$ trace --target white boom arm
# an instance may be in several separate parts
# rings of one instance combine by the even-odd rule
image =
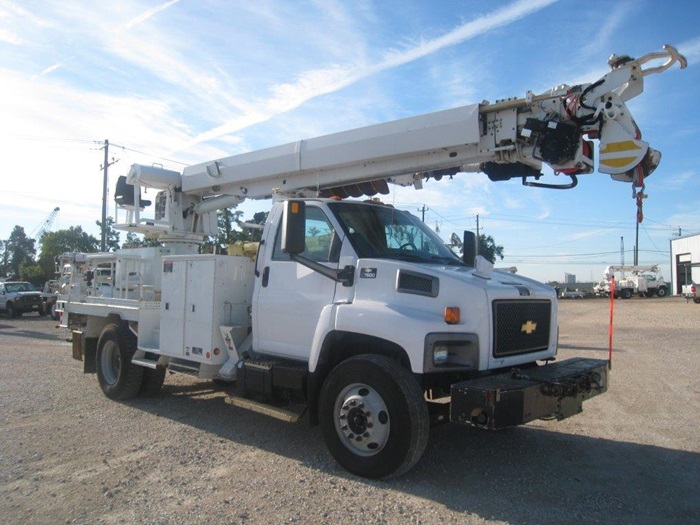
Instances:
[[[160,216],[164,228],[156,227],[157,220],[142,224],[137,203],[128,224],[116,225],[144,233],[207,234],[200,220],[195,219],[250,198],[258,199],[277,194],[300,196],[362,196],[388,192],[387,182],[421,188],[424,180],[436,179],[462,172],[485,172],[494,182],[518,177],[528,186],[571,188],[577,184],[577,175],[593,173],[594,161],[593,139],[599,139],[599,171],[642,188],[644,179],[658,166],[661,156],[644,141],[624,102],[642,93],[644,76],[664,71],[677,62],[684,68],[687,62],[672,46],[664,46],[664,52],[651,53],[636,60],[614,56],[610,60],[611,72],[592,84],[573,86],[562,85],[540,95],[527,94],[524,98],[504,100],[456,108],[341,132],[203,163],[185,168],[180,179],[168,171],[160,177],[156,168],[133,166],[127,177],[128,185],[159,188],[168,194]],[[539,184],[543,162],[569,179],[563,184]],[[642,65],[657,59],[666,59],[662,65],[644,70]]]
[[[616,272],[629,272],[633,274],[639,274],[643,272],[649,272],[658,273],[659,270],[658,265],[649,265],[645,266],[633,265],[612,265],[606,267],[603,273],[603,275],[606,280],[610,280],[611,276]]]

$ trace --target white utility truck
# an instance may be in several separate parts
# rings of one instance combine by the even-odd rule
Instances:
[[[160,239],[160,247],[120,250],[95,261],[104,265],[112,258],[110,296],[94,293],[61,297],[62,323],[72,331],[73,357],[83,361],[84,372],[95,372],[104,394],[117,401],[159,391],[167,371],[232,382],[228,403],[295,422],[305,412],[312,424],[319,424],[330,453],[346,469],[363,477],[384,478],[407,472],[424,453],[431,422],[447,421],[490,429],[519,425],[542,417],[562,419],[581,412],[583,401],[607,391],[608,361],[576,358],[556,362],[558,336],[556,295],[552,288],[516,274],[494,270],[489,262],[474,255],[474,238],[468,236],[463,260],[415,216],[386,205],[360,199],[389,193],[389,184],[421,186],[463,172],[485,172],[494,182],[518,177],[528,186],[573,188],[580,174],[593,173],[593,139],[600,141],[599,170],[640,190],[661,157],[642,138],[625,102],[641,93],[644,77],[686,60],[667,45],[663,51],[638,58],[612,57],[610,73],[590,85],[560,86],[542,94],[456,108],[342,132],[191,166],[181,173],[136,164],[116,183],[116,227]],[[216,211],[250,199],[273,200],[256,258],[197,253],[204,237],[216,233]],[[563,185],[539,182],[543,162],[568,180]],[[154,214],[149,216],[140,189],[155,189]],[[644,69],[644,64],[659,60],[661,64]]]
[[[610,297],[611,279],[615,277],[615,298],[622,297],[620,298],[628,299],[635,295],[642,297],[654,297],[652,296],[665,297],[668,293],[668,286],[663,277],[659,272],[658,265],[611,265],[606,267],[603,273],[604,278],[599,284],[594,287],[594,291],[597,295],[601,295],[606,297]]]

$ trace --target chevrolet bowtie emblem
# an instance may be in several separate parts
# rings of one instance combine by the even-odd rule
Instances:
[[[529,335],[535,332],[538,324],[529,320],[525,322],[524,322],[521,327],[521,332],[526,334]]]

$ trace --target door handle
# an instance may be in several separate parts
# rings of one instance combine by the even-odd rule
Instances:
[[[263,269],[262,280],[262,285],[263,287],[267,287],[269,279],[270,268],[271,267],[267,266]]]
[[[259,242],[258,250],[256,252],[255,262],[254,265],[254,271],[255,277],[259,277],[260,275],[259,271],[258,270],[258,262],[260,254],[262,247],[265,243],[264,239]]]

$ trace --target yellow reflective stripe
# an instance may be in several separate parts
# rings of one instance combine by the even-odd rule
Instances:
[[[599,162],[604,165],[617,168],[625,166],[633,163],[637,161],[638,157],[620,157],[618,158],[609,158],[603,159],[601,158]]]
[[[626,141],[609,143],[605,144],[603,148],[599,149],[601,154],[614,153],[633,150],[643,149],[633,141],[630,140]]]

